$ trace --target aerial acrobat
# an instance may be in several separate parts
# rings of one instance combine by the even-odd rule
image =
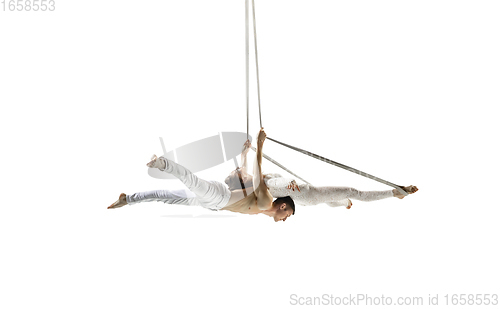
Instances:
[[[274,201],[263,179],[263,175],[261,170],[262,158],[262,148],[266,138],[266,134],[262,128],[258,133],[257,152],[254,168],[254,175],[252,181],[253,185],[251,189],[243,190],[244,189],[230,190],[222,182],[214,181],[208,181],[201,179],[192,173],[185,167],[175,162],[164,157],[157,158],[155,154],[151,161],[146,165],[151,168],[156,168],[163,172],[172,174],[180,180],[188,187],[190,191],[154,191],[142,193],[137,193],[131,196],[122,193],[117,201],[107,208],[109,209],[118,208],[129,204],[133,204],[138,202],[155,200],[159,197],[165,199],[176,200],[178,204],[191,205],[195,204],[213,210],[226,210],[246,214],[264,214],[274,218],[274,222],[284,221],[290,216],[295,213],[295,205],[292,199],[288,197],[279,198]]]
[[[246,172],[246,155],[250,146],[249,141],[242,155],[242,168],[232,172],[225,182],[230,188],[225,187],[222,183],[214,181],[207,181],[200,179],[183,166],[164,157],[158,158],[154,156],[148,166],[173,175],[181,180],[191,191],[181,190],[176,191],[160,190],[136,193],[132,195],[121,194],[118,200],[107,208],[111,209],[117,208],[130,204],[149,201],[162,201],[169,204],[198,205],[214,210],[226,210],[249,214],[263,213],[274,218],[275,221],[285,221],[290,215],[295,213],[294,199],[300,205],[313,205],[324,203],[330,206],[344,206],[349,209],[352,205],[351,199],[366,201],[372,201],[392,197],[402,198],[419,190],[416,186],[402,187],[323,157],[269,138],[268,139],[287,147],[315,158],[393,187],[393,190],[377,191],[360,191],[353,188],[343,187],[316,187],[308,183],[299,185],[294,181],[289,181],[277,174],[262,174],[261,169],[262,157],[264,157],[297,177],[302,179],[262,153],[263,143],[267,136],[262,128],[258,136],[257,154],[253,177]],[[248,0],[246,0],[246,65],[247,125],[247,138],[248,136],[249,72],[248,65],[249,61],[248,10]],[[262,124],[260,106],[260,93],[255,16],[254,12],[255,55],[257,74],[257,85],[259,106],[260,128]],[[278,198],[273,202],[272,197]]]
[[[262,174],[261,168],[262,160],[262,148],[266,135],[263,129],[260,129],[258,137],[257,153],[254,168],[254,176],[247,173],[247,154],[250,147],[250,141],[246,141],[242,156],[242,167],[232,172],[225,180],[227,187],[220,182],[202,180],[180,165],[163,157],[158,158],[154,156],[148,166],[172,174],[181,180],[190,190],[160,190],[141,192],[130,195],[122,193],[117,201],[107,208],[112,209],[143,202],[158,201],[168,204],[191,205],[197,205],[214,210],[227,210],[247,214],[257,214],[262,213],[272,217],[276,221],[285,221],[291,215],[295,213],[295,202],[301,205],[314,205],[325,203],[330,206],[345,206],[349,208],[352,204],[351,199],[366,201],[373,201],[391,197],[405,198],[397,189],[381,191],[361,191],[347,187],[316,187],[309,184],[297,185],[294,180],[289,181],[277,174]],[[414,193],[419,189],[415,186],[402,187],[409,195]],[[277,199],[273,202],[272,197]]]
[[[318,205],[323,203],[331,207],[344,206],[349,210],[352,205],[352,199],[368,202],[393,197],[402,199],[406,196],[397,189],[378,191],[361,191],[351,187],[325,186],[314,186],[308,183],[298,185],[295,180],[282,177],[280,174],[264,174],[264,180],[272,196],[276,198],[288,196],[293,199],[296,204],[306,206]],[[225,181],[230,190],[242,187],[251,187],[251,181],[252,176],[247,173],[247,160],[246,156],[250,147],[250,140],[245,143],[241,157],[242,167],[234,171],[227,177]],[[418,191],[417,186],[409,186],[405,187],[399,187],[407,193],[412,194]]]

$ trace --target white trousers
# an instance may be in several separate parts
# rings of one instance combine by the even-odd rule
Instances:
[[[368,202],[393,197],[392,190],[382,191],[360,191],[353,188],[343,187],[320,187],[318,188],[311,186],[306,187],[301,185],[301,192],[297,191],[287,192],[288,196],[292,197],[296,204],[306,206],[317,205],[323,203],[333,207],[344,206],[350,205],[348,199],[358,200]],[[197,206],[203,206],[198,199],[195,194],[188,190],[158,190],[136,193],[132,195],[127,195],[127,202],[130,204],[155,201],[170,204]],[[282,196],[273,196],[277,198]],[[276,194],[284,196],[284,194]]]
[[[324,203],[332,207],[341,206],[348,206],[349,202],[348,199],[363,201],[365,202],[374,201],[387,198],[394,197],[392,190],[376,191],[362,191],[349,187],[337,187],[331,186],[317,187],[307,184],[305,185],[300,185],[300,193],[298,190],[292,191],[288,194],[297,204],[306,206]]]
[[[202,206],[197,199],[195,194],[188,190],[181,189],[179,190],[155,190],[135,193],[131,195],[127,195],[127,204],[134,204],[144,202],[163,202],[169,204],[189,205],[196,206]]]
[[[166,168],[162,171],[173,175],[183,182],[189,190],[159,190],[136,193],[132,195],[127,195],[127,200],[128,204],[133,204],[141,202],[158,201],[164,202],[169,204],[192,205],[198,205],[213,210],[219,210],[228,204],[231,193],[225,184],[217,181],[208,181],[201,179],[182,166],[174,162],[163,157],[158,158],[166,162]]]

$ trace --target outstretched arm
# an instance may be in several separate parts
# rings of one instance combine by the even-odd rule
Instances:
[[[254,188],[254,192],[257,199],[257,205],[259,209],[264,210],[271,208],[273,199],[264,181],[261,167],[262,163],[262,157],[263,153],[262,150],[264,142],[266,138],[266,134],[262,128],[258,134],[257,142],[256,161],[255,159],[253,180]]]
[[[241,170],[242,176],[244,176],[248,175],[247,170],[247,155],[251,146],[251,144],[250,140],[247,140],[244,145],[244,148],[241,154]]]
[[[262,156],[263,152],[262,150],[264,142],[266,138],[266,134],[263,129],[261,129],[258,134],[256,156],[254,166],[254,171],[253,180],[254,188],[258,188],[260,185],[264,183],[262,171],[261,167],[262,163]]]
[[[247,154],[251,145],[251,143],[248,139],[244,144],[244,146],[241,155],[241,160],[242,166],[237,168],[233,171],[226,177],[225,182],[228,186],[231,191],[236,190],[243,189],[246,198],[245,188],[253,187],[253,180],[252,176],[247,174]]]

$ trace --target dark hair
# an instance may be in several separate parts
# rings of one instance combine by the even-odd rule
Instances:
[[[283,197],[277,198],[274,202],[275,204],[279,204],[284,203],[290,207],[291,209],[292,207],[293,213],[291,214],[295,214],[295,205],[293,199],[289,196],[285,196],[287,197]]]

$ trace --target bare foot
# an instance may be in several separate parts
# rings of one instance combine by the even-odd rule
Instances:
[[[127,194],[123,193],[121,195],[120,193],[119,199],[114,203],[110,206],[109,205],[108,209],[113,209],[122,207],[128,204],[126,200],[126,195]]]
[[[402,187],[401,187],[403,190],[409,194],[412,194],[418,191],[418,189],[416,186],[410,185],[412,186]],[[394,189],[393,192],[394,196],[400,199],[402,199],[406,196],[402,194],[396,189]]]
[[[345,207],[348,209],[352,209],[351,208],[353,204],[351,200],[349,199],[348,198],[349,205]]]

